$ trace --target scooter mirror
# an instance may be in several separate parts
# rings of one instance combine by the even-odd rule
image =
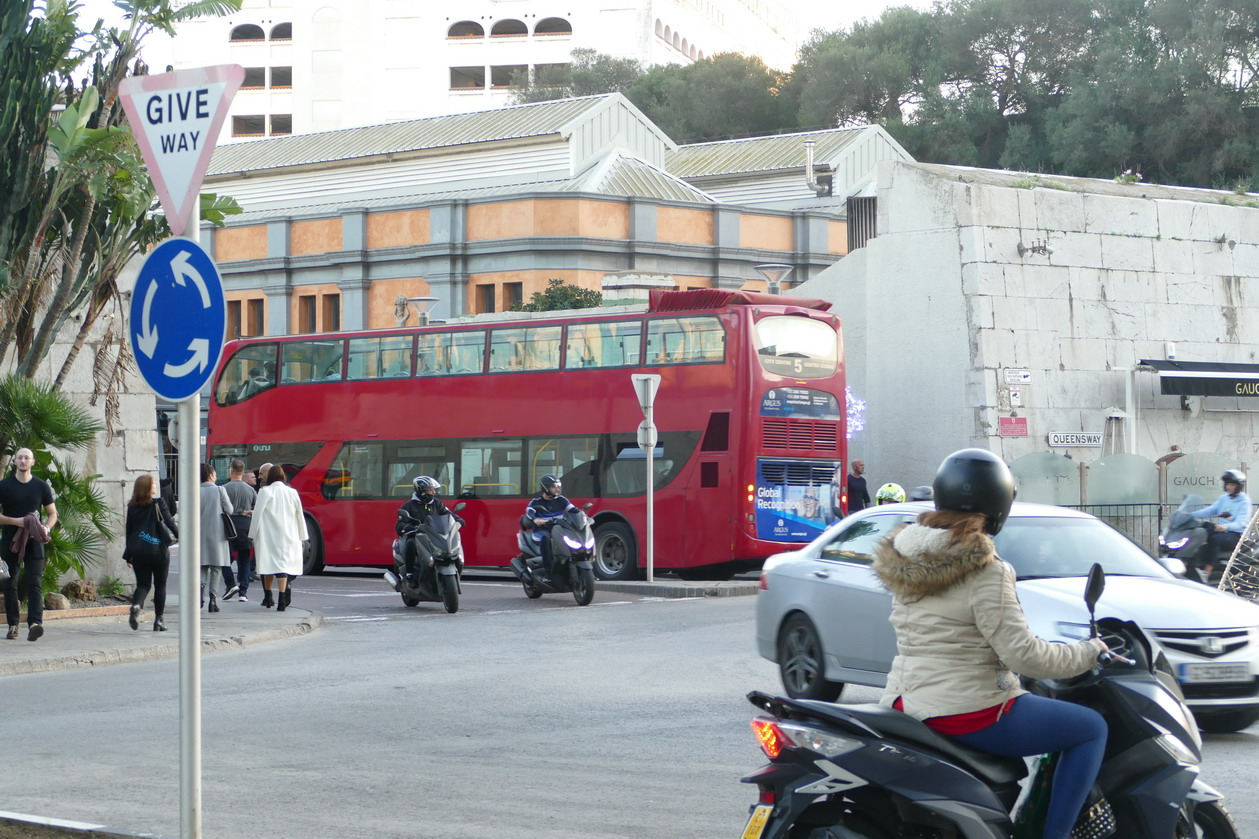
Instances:
[[[466,502],[458,502],[453,509],[454,512],[459,512],[467,506]]]
[[[1095,615],[1095,607],[1105,588],[1105,574],[1100,564],[1094,563],[1089,573],[1084,595],[1085,602],[1090,614],[1090,624],[1093,629],[1093,635],[1096,636]]]

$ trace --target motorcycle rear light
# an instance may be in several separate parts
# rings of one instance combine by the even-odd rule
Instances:
[[[751,726],[761,748],[769,758],[775,759],[780,755],[783,748],[795,744],[782,731],[776,721],[768,718],[758,717],[751,720]]]
[[[758,804],[767,805],[776,805],[776,793],[774,789],[770,787],[761,787],[760,790],[758,800]]]

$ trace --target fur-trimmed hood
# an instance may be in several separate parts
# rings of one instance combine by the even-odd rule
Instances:
[[[926,596],[942,594],[988,564],[999,562],[992,540],[983,533],[967,535],[951,545],[952,531],[913,523],[897,531],[881,542],[874,551],[873,570],[886,589],[903,601],[914,601]]]

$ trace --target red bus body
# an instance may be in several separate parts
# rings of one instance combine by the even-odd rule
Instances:
[[[236,456],[253,469],[268,461],[283,465],[313,527],[308,571],[327,565],[374,566],[390,564],[396,509],[410,497],[413,477],[436,472],[448,507],[464,501],[462,538],[468,565],[503,567],[515,556],[520,517],[544,473],[561,477],[565,495],[580,506],[589,500],[601,551],[623,550],[629,563],[618,572],[615,560],[596,566],[603,577],[631,576],[646,563],[646,457],[635,441],[642,414],[630,375],[656,372],[662,377],[653,412],[660,435],[654,496],[655,567],[699,576],[728,574],[808,541],[841,514],[846,458],[844,367],[839,321],[822,302],[725,291],[655,292],[648,306],[477,318],[426,327],[236,340],[225,346],[209,411],[208,453],[222,475]],[[452,369],[456,332],[475,355],[477,333],[485,333],[481,372],[421,376],[420,370]],[[545,344],[540,355],[561,354],[557,370],[502,369],[504,355],[528,356],[530,342]],[[383,368],[382,346],[409,363],[396,377],[361,378]],[[811,342],[804,351],[777,354],[807,332]],[[320,358],[331,358],[324,376],[313,375]]]

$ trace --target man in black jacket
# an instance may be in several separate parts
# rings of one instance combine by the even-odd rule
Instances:
[[[451,514],[461,526],[465,523],[463,519],[448,509],[438,496],[440,485],[438,481],[428,476],[420,476],[413,480],[413,496],[400,508],[394,530],[399,537],[403,536],[417,524],[425,522],[430,515]],[[417,547],[413,538],[407,538],[404,550],[405,573],[408,580],[413,582],[415,577],[415,564],[417,557]],[[456,541],[458,556],[462,556],[461,545]]]
[[[552,562],[552,548],[549,527],[560,515],[576,507],[568,499],[561,494],[562,484],[558,478],[552,475],[544,475],[540,480],[540,494],[529,501],[525,514],[532,522],[534,529],[530,536],[541,552],[544,574],[549,575]]]
[[[863,460],[854,460],[851,464],[851,472],[847,479],[848,495],[848,513],[852,513],[871,506],[871,499],[868,491],[866,478],[864,477],[865,467]]]
[[[48,483],[31,474],[35,456],[29,448],[21,448],[15,453],[12,461],[14,474],[0,481],[0,557],[7,565],[11,577],[4,587],[5,608],[8,624],[8,640],[17,640],[20,614],[18,589],[20,566],[24,564],[27,587],[28,641],[37,641],[44,632],[42,625],[43,602],[42,581],[45,566],[44,543],[48,541],[50,531],[57,523],[58,516],[52,490]],[[32,538],[26,540],[24,555],[20,557],[14,546],[14,541],[27,514],[37,514],[43,509],[42,539]]]

